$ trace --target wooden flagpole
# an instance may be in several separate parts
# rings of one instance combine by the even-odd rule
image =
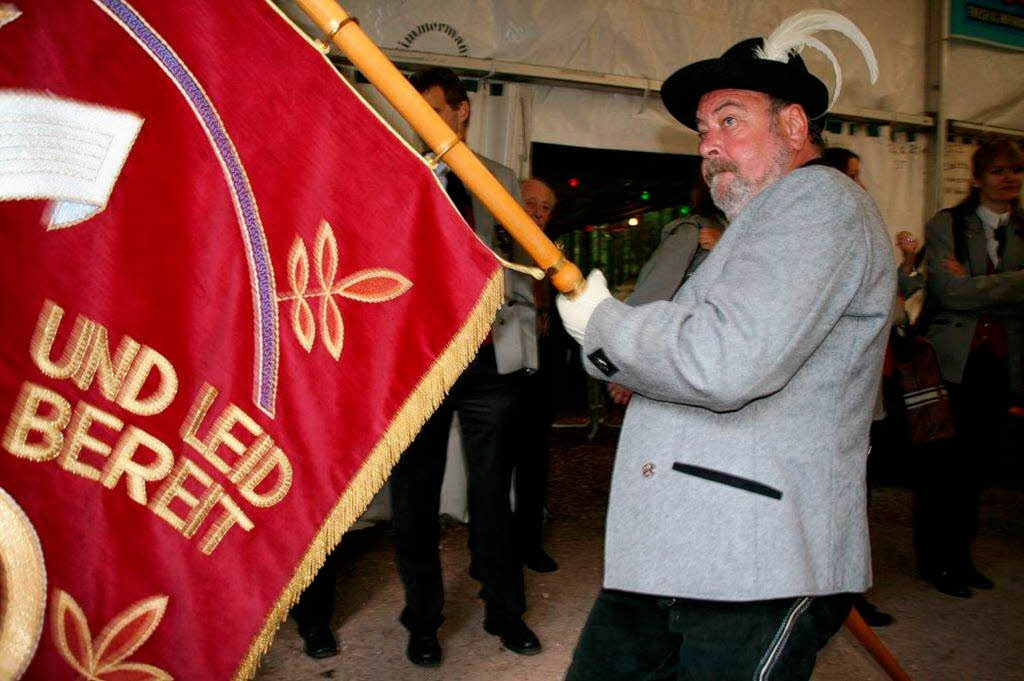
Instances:
[[[556,288],[565,293],[581,291],[585,283],[577,266],[567,260],[555,245],[535,224],[523,209],[419,94],[384,54],[363,31],[356,20],[333,0],[296,0],[300,7],[326,35],[387,99],[428,145],[458,176],[466,186],[508,230],[551,279]]]
[[[866,623],[855,609],[851,609],[845,625],[875,659],[893,681],[911,681],[910,676],[904,671],[890,651]]]

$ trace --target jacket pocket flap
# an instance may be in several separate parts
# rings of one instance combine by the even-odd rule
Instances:
[[[782,499],[781,491],[753,480],[733,475],[712,469],[679,462],[674,462],[673,470],[707,480],[723,484],[775,499]]]

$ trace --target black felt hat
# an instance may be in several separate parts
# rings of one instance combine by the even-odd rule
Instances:
[[[825,84],[809,72],[799,54],[791,54],[787,63],[756,56],[755,51],[763,46],[763,38],[751,38],[739,42],[717,58],[700,61],[677,70],[662,84],[661,97],[668,111],[688,128],[696,129],[696,109],[702,96],[715,90],[730,89],[748,90],[765,93],[802,106],[809,118],[817,118],[829,109],[829,94]]]

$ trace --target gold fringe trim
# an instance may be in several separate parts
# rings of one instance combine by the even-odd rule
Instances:
[[[232,677],[234,681],[247,681],[255,675],[261,658],[271,645],[277,630],[300,595],[309,584],[348,528],[360,516],[389,477],[391,469],[426,421],[441,403],[454,383],[475,356],[504,300],[504,271],[499,267],[491,277],[466,321],[396,413],[390,424],[323,523],[297,567],[291,579],[270,611],[261,630],[250,644],[248,652]]]

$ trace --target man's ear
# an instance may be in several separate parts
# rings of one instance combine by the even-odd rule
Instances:
[[[792,150],[802,149],[806,145],[809,138],[809,120],[802,106],[795,104],[789,104],[781,109],[777,115],[777,123],[781,136]]]
[[[460,123],[465,123],[468,121],[470,113],[470,106],[468,100],[463,100],[465,101],[460,102],[456,110],[457,116]]]

